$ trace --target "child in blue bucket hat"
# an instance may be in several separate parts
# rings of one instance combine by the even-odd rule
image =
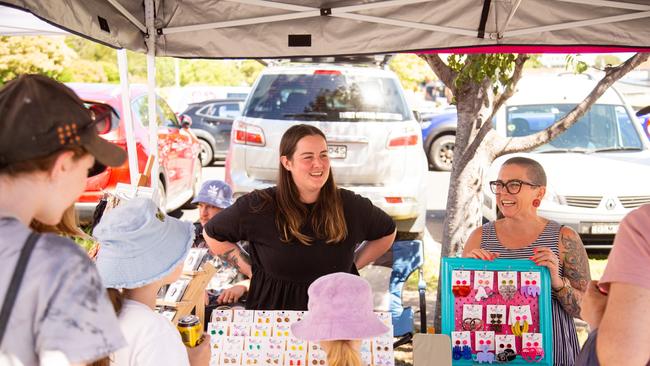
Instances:
[[[232,205],[233,201],[232,189],[228,184],[220,180],[208,180],[203,183],[197,196],[193,199],[192,203],[198,205],[199,211],[199,222],[195,223],[196,236],[193,247],[207,247],[202,235],[203,227],[208,221],[222,210]]]
[[[157,293],[163,285],[172,283],[179,278],[185,258],[194,239],[194,231],[191,223],[181,221],[164,214],[150,198],[136,198],[125,202],[105,214],[93,232],[101,245],[96,261],[97,268],[117,312],[121,329],[128,343],[127,347],[118,350],[113,356],[113,365],[181,365],[204,366],[209,364],[210,354],[209,341],[205,341],[193,348],[186,348],[183,344],[179,333],[168,319],[154,311]]]

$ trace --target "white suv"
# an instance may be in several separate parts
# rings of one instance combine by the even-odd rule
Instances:
[[[314,125],[323,131],[327,137],[331,164],[335,181],[340,186],[367,197],[377,206],[393,217],[400,232],[424,233],[426,206],[425,185],[427,162],[422,146],[421,129],[406,101],[398,79],[392,72],[373,67],[349,66],[326,64],[294,65],[268,68],[259,76],[246,102],[242,116],[233,122],[230,148],[226,161],[226,180],[232,186],[235,198],[253,190],[275,185],[279,164],[278,150],[281,137],[290,126],[302,123]]]
[[[632,110],[614,88],[610,88],[596,102],[580,120],[569,129],[548,143],[527,154],[515,154],[532,158],[542,163],[548,178],[547,194],[539,209],[539,215],[571,227],[581,235],[586,244],[590,244],[593,248],[609,246],[621,220],[630,210],[650,202],[650,190],[647,184],[650,180],[650,155],[649,144]],[[517,91],[497,114],[495,124],[497,132],[504,136],[525,136],[544,129],[574,108],[596,85],[596,81],[573,77],[522,78]],[[506,155],[496,160],[488,171],[484,181],[483,216],[492,221],[498,216],[495,198],[489,188],[489,181],[495,180],[502,163],[514,155]]]

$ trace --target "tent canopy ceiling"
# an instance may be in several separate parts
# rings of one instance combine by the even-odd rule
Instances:
[[[145,20],[145,1],[152,1],[155,10],[156,56],[223,58],[272,58],[300,56],[370,54],[406,51],[429,52],[437,50],[479,47],[506,51],[514,46],[555,46],[559,47],[586,46],[622,47],[650,50],[650,3],[646,0],[609,1],[601,0],[354,0],[211,0],[79,0],[56,1],[34,0],[0,0],[4,4],[27,10],[42,19],[72,32],[114,47],[146,52],[147,24]]]

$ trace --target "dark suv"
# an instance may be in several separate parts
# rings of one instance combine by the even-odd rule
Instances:
[[[231,130],[233,120],[241,115],[244,99],[212,99],[188,105],[186,110],[179,115],[179,119],[184,122],[191,122],[191,129],[199,140],[201,147],[200,157],[202,166],[207,166],[211,164],[214,159],[225,159],[229,147]]]

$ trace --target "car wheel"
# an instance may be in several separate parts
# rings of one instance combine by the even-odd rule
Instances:
[[[452,169],[455,141],[455,135],[443,135],[434,140],[430,147],[428,156],[430,164],[431,164],[434,170],[443,171],[449,171]]]
[[[200,148],[200,152],[199,156],[201,161],[201,165],[204,167],[209,166],[212,162],[214,158],[213,155],[213,151],[211,145],[206,141],[202,139],[199,139]]]

